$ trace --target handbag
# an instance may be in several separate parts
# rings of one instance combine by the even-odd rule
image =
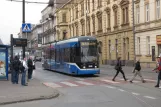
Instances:
[[[116,70],[120,69],[118,68],[120,67],[116,65],[114,68]]]

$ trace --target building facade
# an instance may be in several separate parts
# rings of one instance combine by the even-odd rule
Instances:
[[[27,49],[29,53],[29,55],[36,56],[40,56],[38,57],[42,56],[41,47],[42,47],[41,43],[42,45],[42,41],[41,37],[42,39],[41,33],[42,35],[42,25],[40,24],[36,24],[38,25],[35,25],[32,29],[31,33],[28,34],[28,39],[27,37],[28,41],[28,44]]]
[[[135,50],[136,56],[136,58],[140,59],[142,66],[147,67],[155,67],[155,57],[160,55],[161,53],[161,5],[160,0],[136,0],[135,5],[135,33],[135,44],[136,52]]]
[[[126,65],[133,65],[134,61],[134,45],[133,41],[134,41],[133,37],[132,28],[132,20],[133,22],[132,15],[132,0],[69,0],[71,1],[67,2],[63,8],[67,8],[66,11],[67,15],[68,26],[68,37],[78,36],[82,36],[87,35],[94,36],[98,39],[100,47],[100,63],[103,64],[114,64],[117,58],[120,57],[122,58],[122,62]],[[63,13],[62,16],[63,18]]]

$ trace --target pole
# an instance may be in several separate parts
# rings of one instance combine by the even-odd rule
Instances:
[[[86,1],[86,34],[84,35],[87,35],[87,0]]]
[[[25,0],[23,0],[22,5],[22,23],[25,23]],[[23,60],[25,57],[25,46],[22,47],[23,53]],[[27,35],[27,33],[25,34]],[[28,36],[26,36],[26,37],[27,37]]]
[[[136,61],[135,46],[135,22],[134,9],[134,0],[132,0],[132,5],[133,17],[133,36],[134,48],[134,66]]]
[[[10,38],[11,46],[11,59],[9,60],[13,61],[13,34],[11,34],[11,40]]]
[[[25,0],[23,0],[22,5],[22,13],[23,11],[22,16],[23,14],[22,19],[22,23],[25,23]]]

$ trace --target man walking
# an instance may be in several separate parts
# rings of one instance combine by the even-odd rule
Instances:
[[[122,65],[120,60],[121,58],[122,57],[118,57],[117,62],[115,68],[117,71],[113,79],[111,80],[115,81],[115,79],[119,73],[120,72],[121,72],[125,81],[127,81],[127,80],[124,73],[122,69]]]
[[[143,83],[145,83],[145,80],[143,78],[140,70],[141,70],[140,62],[139,59],[138,59],[135,65],[135,67],[133,73],[135,73],[133,77],[130,81],[132,84],[133,82],[132,81],[134,80],[137,75],[139,75]]]
[[[30,56],[27,62],[28,68],[28,80],[32,78],[33,66],[33,62],[31,57]]]
[[[13,72],[12,70],[13,74],[13,81],[12,79],[13,82],[11,83],[16,84],[14,83],[18,84],[19,78],[19,70],[20,62],[18,57],[16,55],[15,57],[12,64]]]
[[[160,57],[158,64],[158,71],[157,69],[158,74],[157,85],[154,87],[159,87],[160,83],[161,75],[161,59]]]

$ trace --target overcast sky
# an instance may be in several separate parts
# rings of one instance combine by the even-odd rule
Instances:
[[[15,38],[16,36],[17,38],[17,34],[20,32],[20,28],[22,23],[22,3],[13,2],[5,0],[0,0],[0,37],[2,40],[4,44],[8,44],[10,41],[10,34],[13,34]],[[47,5],[37,4],[26,4],[26,22],[29,23],[35,24],[39,23],[39,22],[41,18],[41,12],[46,6]],[[25,0],[28,1],[44,2],[48,2],[50,0]],[[21,1],[23,0],[19,0]]]

